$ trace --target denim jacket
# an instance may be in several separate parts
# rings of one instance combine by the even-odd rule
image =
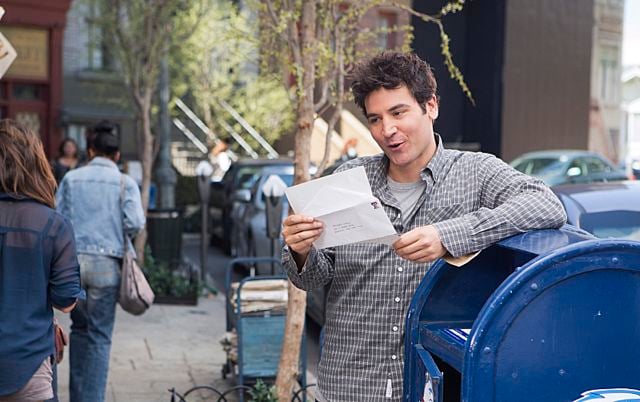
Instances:
[[[88,165],[71,171],[65,175],[56,194],[57,208],[59,212],[70,220],[75,233],[76,245],[78,253],[101,255],[120,258],[124,256],[123,227],[122,211],[124,209],[124,227],[127,234],[133,236],[143,228],[145,223],[145,218],[142,206],[140,193],[136,183],[131,177],[124,175],[125,181],[125,194],[122,210],[120,197],[120,180],[121,174],[113,161],[102,157],[95,157]]]

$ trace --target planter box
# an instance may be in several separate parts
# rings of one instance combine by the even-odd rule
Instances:
[[[182,305],[194,305],[194,306],[198,304],[198,298],[197,294],[189,294],[191,295],[180,296],[160,295],[156,295],[154,302],[154,304]]]

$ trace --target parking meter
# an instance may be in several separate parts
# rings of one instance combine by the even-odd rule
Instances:
[[[276,256],[278,245],[278,241],[281,231],[283,208],[283,200],[284,192],[287,187],[286,183],[277,175],[271,175],[265,182],[262,190],[265,198],[266,231],[268,236],[272,241],[272,257]],[[272,264],[272,274],[274,274],[274,267]]]
[[[198,164],[196,168],[198,192],[201,204],[201,214],[202,218],[201,227],[201,240],[200,271],[200,277],[203,284],[205,284],[205,272],[207,252],[207,240],[208,228],[209,208],[210,186],[211,175],[213,174],[213,167],[207,160],[203,160]]]

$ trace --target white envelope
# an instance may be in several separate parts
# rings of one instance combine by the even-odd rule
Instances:
[[[341,245],[366,242],[384,244],[391,244],[399,237],[384,210],[380,201],[373,196],[371,190],[364,167],[355,168],[288,188],[284,191],[295,213],[314,217],[325,224],[324,231],[314,244],[315,248],[323,248]]]

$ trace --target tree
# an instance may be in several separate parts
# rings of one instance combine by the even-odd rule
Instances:
[[[264,50],[265,66],[280,65],[282,78],[291,85],[296,109],[295,138],[295,184],[309,180],[310,152],[310,142],[314,121],[318,113],[332,109],[326,136],[326,144],[329,145],[331,132],[337,121],[346,97],[344,80],[354,62],[377,50],[370,42],[380,32],[373,29],[362,29],[361,20],[368,11],[382,5],[398,7],[440,27],[443,54],[450,73],[460,84],[462,89],[472,99],[461,74],[453,62],[448,45],[449,39],[440,21],[446,14],[461,11],[465,0],[456,0],[446,4],[437,15],[426,15],[415,11],[403,0],[392,1],[368,0],[346,2],[342,0],[263,0],[254,5],[261,15],[261,31]],[[305,293],[294,286],[289,286],[289,297],[284,341],[276,384],[279,402],[289,401],[298,373],[298,365],[306,304]],[[391,29],[405,31],[405,42],[400,46],[406,50],[411,36],[410,27],[396,27]],[[320,172],[328,162],[328,145],[320,168]]]
[[[268,142],[272,143],[283,135],[290,133],[293,126],[293,114],[287,89],[274,75],[260,74],[258,70],[259,52],[259,44],[253,16],[245,11],[240,11],[232,2],[222,1],[212,1],[211,6],[190,37],[172,52],[171,59],[174,95],[181,97],[185,96],[193,100],[194,108],[198,114],[202,116],[205,123],[214,133],[225,133],[219,120],[226,120],[229,116],[219,103],[223,100],[230,105],[262,135]],[[238,132],[242,132],[242,128],[233,120],[230,124]],[[251,138],[244,138],[254,148],[259,145]]]
[[[142,180],[142,202],[145,213],[149,204],[149,192],[154,159],[154,138],[152,130],[152,110],[154,95],[157,88],[159,67],[166,48],[173,41],[185,40],[174,35],[175,27],[181,26],[181,22],[194,15],[201,15],[206,8],[207,0],[92,0],[97,2],[100,15],[94,22],[102,29],[104,39],[109,46],[109,50],[117,62],[134,105],[139,127],[136,133],[138,156],[142,164],[143,175]],[[136,238],[136,249],[141,259],[143,255],[143,248],[146,241],[146,230]]]

